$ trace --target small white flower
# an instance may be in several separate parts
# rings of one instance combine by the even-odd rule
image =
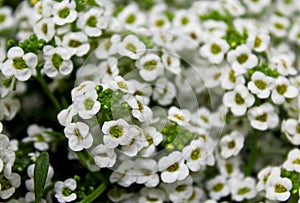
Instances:
[[[118,63],[117,58],[113,57],[108,57],[106,61],[101,62],[98,66],[101,72],[101,83],[107,83],[115,78],[119,75]]]
[[[8,58],[3,65],[2,70],[3,75],[8,76],[15,76],[18,80],[23,81],[24,81],[28,80],[31,76],[35,74],[36,70],[35,69],[37,65],[38,61],[37,57],[34,53],[30,53],[24,54],[24,51],[19,47],[13,47],[8,50],[7,56]]]
[[[266,33],[260,32],[262,33],[253,32],[251,33],[249,33],[246,44],[247,44],[247,46],[251,48],[255,51],[258,52],[262,52],[266,51],[269,45],[270,41],[270,35],[269,35]],[[252,0],[248,0],[250,1]]]
[[[257,14],[261,12],[269,5],[270,5],[271,1],[272,0],[259,0],[255,1],[251,0],[243,0],[243,1],[246,5],[251,13],[253,13]]]
[[[145,24],[146,18],[145,14],[142,12],[136,4],[130,3],[132,4],[127,5],[118,15],[117,17],[117,21],[120,26],[125,28],[127,30],[135,30]]]
[[[295,119],[286,119],[288,120],[283,120],[282,125],[282,132],[285,133],[286,136],[290,142],[294,145],[300,145],[300,122]]]
[[[82,122],[78,122],[76,123],[71,123],[66,126],[64,130],[65,135],[68,139],[69,140],[68,143],[70,149],[74,151],[80,151],[84,149],[86,149],[92,146],[93,140],[93,138],[90,132],[89,131],[89,126],[86,124]]]
[[[259,172],[257,176],[259,181],[258,182],[256,186],[257,190],[260,191],[267,189],[267,188],[269,184],[270,177],[272,173],[272,170],[274,170],[274,167],[267,166],[269,167],[266,167],[259,171]]]
[[[195,26],[199,25],[198,23],[198,19],[194,12],[190,10],[178,10],[174,13],[175,15],[173,21],[173,26],[178,29],[178,28],[184,31],[192,29]]]
[[[71,60],[70,61],[71,55],[68,49],[60,47],[53,47],[49,45],[46,45],[43,50],[44,51],[44,55],[45,63],[43,69],[46,75],[53,78],[53,77],[57,76],[58,73],[61,73],[63,75],[67,75],[71,73],[73,69],[73,64]]]
[[[282,178],[279,176],[272,176],[268,182],[269,182],[269,185],[267,189],[266,187],[266,197],[271,200],[284,201],[286,201],[290,196],[290,192],[289,192],[292,188],[292,183],[290,179],[286,178]]]
[[[240,16],[244,14],[245,14],[246,10],[244,6],[239,2],[241,1],[235,0],[224,0],[222,1],[224,5],[223,5],[228,12],[233,16]]]
[[[148,144],[140,151],[140,154],[144,157],[148,157],[152,155],[156,150],[156,146],[160,144],[163,140],[163,136],[156,128],[149,126],[144,129],[143,128],[144,134],[144,136]]]
[[[189,172],[188,167],[184,164],[184,160],[181,153],[179,151],[175,151],[173,152],[167,156],[161,158],[158,163],[158,168],[160,172],[161,170],[161,178],[163,182],[168,183],[172,183],[176,181],[177,180],[182,180],[186,178],[189,174]]]
[[[241,177],[243,174],[240,169],[240,162],[241,162],[238,156],[235,157],[227,159],[223,159],[220,157],[217,161],[218,167],[220,171],[221,174],[227,177],[232,178],[237,177]]]
[[[159,104],[164,106],[167,105],[171,104],[176,94],[176,89],[174,84],[166,78],[165,77],[161,77],[156,81],[154,90],[153,91],[153,99],[157,101]]]
[[[300,25],[295,23],[292,27],[289,32],[289,38],[292,42],[296,42],[299,46],[300,44]]]
[[[54,37],[55,33],[55,25],[52,18],[44,18],[38,22],[33,28],[34,32],[37,36],[39,39],[43,39],[47,42],[48,42]]]
[[[256,94],[259,98],[263,99],[268,98],[272,89],[274,88],[275,82],[273,78],[265,75],[265,74],[259,71],[257,71],[251,76],[251,80],[248,84],[248,88],[252,93]]]
[[[4,97],[6,98],[1,98],[0,103],[0,120],[4,120],[2,119],[8,120],[12,120],[21,108],[21,104],[19,100],[11,97]]]
[[[286,77],[280,76],[279,77],[275,79],[275,87],[272,91],[272,96],[271,94],[272,101],[276,104],[283,104],[285,100],[285,98],[287,98],[289,99],[297,97],[299,92],[297,88],[295,86],[291,85],[289,80]]]
[[[4,6],[0,8],[0,31],[4,31],[3,30],[11,28],[14,23],[14,19],[12,15],[12,9],[8,6]]]
[[[138,69],[140,69],[139,73],[142,78],[146,81],[152,81],[156,79],[159,76],[163,75],[164,68],[159,56],[155,54],[151,53],[150,53],[138,58],[140,59],[136,61],[136,65]]]
[[[247,88],[243,85],[237,85],[234,89],[233,91],[227,92],[225,93],[223,97],[223,101],[224,105],[230,108],[232,113],[237,116],[241,116],[245,114],[247,110],[247,108],[251,107],[254,104],[255,100],[254,96],[250,93],[249,94],[248,88]]]
[[[15,193],[17,187],[18,188],[21,184],[21,179],[20,175],[16,173],[11,173],[10,175],[6,175],[5,173],[0,175],[0,183],[1,181],[0,188],[0,198],[4,199],[8,199],[10,197]]]
[[[132,81],[128,81],[123,78],[124,77],[118,76],[112,80],[108,82],[109,87],[113,90],[117,90],[119,89],[123,91],[123,92],[132,93],[133,93],[134,89],[135,89],[134,85]]]
[[[118,48],[118,53],[123,56],[126,56],[132,59],[136,59],[140,58],[140,56],[144,54],[146,50],[146,48],[145,44],[138,39],[135,35],[129,35],[125,37],[121,43],[119,43]]]
[[[170,200],[173,202],[177,202],[177,203],[181,202],[185,202],[184,200],[188,197],[190,197],[193,193],[193,178],[190,176],[189,175],[186,179],[177,181],[174,183],[172,185],[167,191],[169,195]]]
[[[116,160],[116,154],[114,151],[114,149],[109,148],[105,145],[101,144],[92,149],[91,153],[94,158],[95,164],[101,168],[111,167],[115,164]]]
[[[128,102],[129,105],[132,109],[132,113],[133,117],[137,118],[140,122],[147,122],[151,121],[152,117],[152,110],[144,103],[146,103],[145,98],[137,95],[138,96],[132,97],[131,96]]]
[[[71,93],[72,101],[75,101],[77,97],[81,97],[85,95],[91,93],[89,92],[94,92],[96,88],[96,83],[95,83],[91,81],[85,81],[81,83],[80,84],[78,87],[72,89]]]
[[[88,52],[90,48],[90,44],[89,44],[87,35],[82,32],[69,32],[63,36],[62,45],[65,48],[69,51],[71,55],[82,56],[88,53]]]
[[[150,12],[148,18],[149,16],[149,27],[152,28],[156,29],[165,30],[169,29],[171,27],[171,23],[168,19],[167,17],[163,12],[159,13],[156,9],[158,9],[154,7],[158,7],[160,5],[154,6]]]
[[[114,170],[109,179],[111,183],[116,183],[116,182],[120,185],[124,187],[128,187],[132,184],[136,182],[137,176],[135,176],[132,170],[133,170],[134,166],[134,162],[132,160],[128,160],[128,159],[124,161],[123,161],[116,170]]]
[[[145,186],[150,187],[155,187],[159,184],[160,180],[158,174],[156,173],[157,171],[157,164],[155,160],[151,159],[144,159],[138,158],[138,159],[134,161],[134,166],[135,166],[133,170],[134,170],[136,178],[136,183],[141,184],[145,184]]]
[[[239,202],[245,199],[250,199],[254,198],[257,194],[256,187],[255,179],[254,179],[250,177],[247,177],[243,179],[235,178],[233,178],[229,180],[229,187],[230,185],[232,199]]]
[[[293,67],[293,64],[295,60],[295,56],[294,55],[284,54],[275,54],[270,60],[270,68],[275,69],[279,72],[278,73],[284,76],[292,75],[296,75],[297,74],[297,70]]]
[[[288,28],[290,24],[290,22],[288,18],[284,16],[272,15],[270,18],[270,24],[269,29],[272,34],[273,34],[277,37],[283,37],[287,35],[288,33]]]
[[[145,187],[140,190],[141,195],[138,200],[138,203],[162,203],[167,199],[166,194],[162,189],[156,188],[149,188],[148,188]]]
[[[245,141],[244,135],[237,131],[234,131],[228,135],[225,135],[225,136],[221,138],[220,143],[221,152],[221,156],[225,158],[229,158],[229,157],[238,155],[238,154],[243,147],[244,145],[244,139]]]
[[[51,140],[51,136],[44,131],[51,131],[51,129],[47,129],[43,127],[41,127],[35,124],[31,124],[27,129],[27,131],[28,137],[23,138],[23,142],[34,142],[34,147],[39,150],[41,151],[48,150],[49,148],[49,144],[48,144]]]
[[[62,126],[66,126],[72,122],[72,119],[75,114],[76,116],[76,111],[73,106],[74,105],[70,105],[68,108],[63,110],[58,113],[57,118],[59,122]]]
[[[209,192],[210,197],[214,199],[215,200],[219,200],[219,199],[228,195],[229,195],[230,191],[230,189],[227,181],[225,176],[221,175],[219,175],[213,178],[213,179],[208,181],[206,185],[207,188]]]
[[[228,27],[229,26],[225,23],[226,22],[213,20],[209,19],[211,20],[207,20],[203,22],[202,23],[204,28],[207,33],[205,33],[207,39],[210,40],[211,40],[211,36],[213,36],[219,39],[225,36],[226,35],[226,31]]]
[[[181,73],[180,60],[178,56],[172,55],[168,53],[163,53],[162,58],[161,56],[163,64],[166,69],[171,72],[177,75]]]
[[[224,55],[226,54],[230,47],[228,43],[225,40],[216,38],[216,39],[211,40],[203,45],[200,50],[200,54],[204,57],[208,58],[210,62],[216,64],[220,64],[224,59]]]
[[[77,11],[75,10],[76,6],[76,4],[74,1],[62,0],[64,1],[54,3],[53,6],[52,15],[53,13],[53,20],[55,24],[60,25],[65,25],[66,23],[70,23],[76,20],[77,16]]]
[[[66,202],[70,202],[76,200],[77,196],[76,193],[72,192],[77,188],[77,183],[74,179],[70,178],[68,180],[67,178],[64,182],[60,181],[57,181],[54,186],[55,194],[55,196],[59,202],[65,203]]]
[[[130,128],[128,123],[123,119],[117,119],[119,120],[107,121],[105,122],[102,127],[102,131],[104,134],[103,140],[104,144],[108,146],[110,148],[115,148],[119,145],[128,145],[131,141],[131,137],[129,137]]]
[[[283,167],[284,168],[289,171],[295,171],[299,173],[300,171],[300,150],[296,148],[294,149],[289,152],[287,160],[284,162]]]
[[[234,87],[238,85],[242,85],[245,84],[245,79],[243,75],[237,75],[233,68],[225,68],[223,69],[221,75],[221,85],[224,89],[229,90],[234,89]]]
[[[277,126],[279,122],[279,118],[276,112],[275,111],[274,106],[273,106],[269,103],[265,103],[261,105],[260,106],[251,108],[248,112],[248,118],[252,127],[259,130],[273,129],[273,128],[277,127]]]
[[[120,35],[116,34],[113,34],[110,39],[105,39],[99,42],[100,46],[95,50],[95,54],[98,59],[105,59],[112,55],[117,53],[118,51],[118,47],[121,39]]]
[[[175,122],[179,125],[181,126],[185,126],[188,125],[191,117],[191,113],[186,109],[178,109],[177,107],[173,106],[169,108],[168,113],[168,119]]]
[[[209,109],[208,109],[205,107],[200,107],[196,112],[192,114],[191,119],[192,122],[198,126],[199,126],[205,129],[209,129],[211,127],[212,121],[212,114]]]

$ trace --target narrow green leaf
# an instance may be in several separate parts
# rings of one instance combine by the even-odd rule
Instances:
[[[43,193],[46,180],[49,166],[49,156],[47,152],[42,152],[39,156],[36,162],[34,170],[34,179],[35,197],[35,203],[40,203]]]

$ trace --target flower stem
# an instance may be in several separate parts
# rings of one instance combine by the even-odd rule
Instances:
[[[39,82],[46,95],[47,95],[52,102],[56,109],[59,111],[62,109],[61,106],[58,101],[54,95],[50,90],[47,83],[46,82],[44,78],[38,70],[38,72],[36,78]]]
[[[78,203],[89,203],[94,202],[94,200],[98,198],[106,189],[108,185],[108,181],[106,180],[104,180],[101,185],[100,185],[91,193],[85,198]]]
[[[257,130],[253,130],[252,137],[252,142],[250,146],[250,153],[247,166],[246,166],[245,170],[245,174],[246,176],[250,176],[253,170],[257,156],[257,151],[258,151],[257,147],[258,141],[258,134],[259,134]]]

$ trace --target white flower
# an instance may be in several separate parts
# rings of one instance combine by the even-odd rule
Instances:
[[[202,24],[204,28],[207,33],[203,33],[205,34],[207,39],[210,40],[211,40],[212,37],[210,36],[213,36],[219,39],[225,36],[226,35],[226,31],[228,27],[228,26],[225,22],[221,21],[219,21],[208,19],[210,20],[203,21]]]
[[[269,4],[270,6],[271,0],[259,0],[255,1],[251,0],[243,0],[243,3],[245,3],[251,13],[255,13],[256,14],[262,12],[264,8],[265,9]]]
[[[266,188],[266,197],[271,200],[284,201],[286,201],[290,196],[290,192],[289,192],[292,188],[292,183],[290,179],[286,178],[282,178],[279,176],[272,176],[269,181],[268,181],[270,185]]]
[[[159,104],[164,106],[167,105],[171,104],[176,94],[176,89],[174,84],[166,78],[165,77],[161,77],[156,81],[154,90],[153,91],[153,99],[157,101]]]
[[[104,144],[108,146],[110,148],[115,148],[119,145],[128,145],[131,141],[131,137],[129,137],[130,128],[128,123],[123,119],[117,119],[119,120],[107,121],[105,122],[102,127],[102,131],[104,134],[103,140]]]
[[[128,30],[135,30],[145,24],[146,18],[145,14],[141,11],[139,9],[137,5],[132,3],[128,5],[118,14],[117,19],[118,24]]]
[[[270,24],[269,29],[272,34],[273,34],[277,37],[283,37],[287,35],[288,33],[288,28],[290,24],[290,22],[288,18],[284,16],[272,15],[270,18]]]
[[[109,179],[111,183],[115,183],[116,182],[120,185],[124,187],[128,187],[132,184],[135,183],[137,176],[135,176],[132,170],[134,167],[134,163],[132,160],[128,160],[123,161],[116,170],[114,170]]]
[[[211,63],[217,64],[221,63],[224,59],[224,56],[229,49],[230,47],[228,43],[225,40],[221,39],[214,38],[203,45],[200,50],[200,54],[204,57],[208,58]]]
[[[287,160],[284,162],[283,167],[284,168],[289,171],[295,171],[299,173],[300,171],[300,150],[296,148],[294,149],[289,152]]]
[[[101,168],[111,167],[115,164],[116,160],[116,154],[114,151],[114,149],[109,148],[105,145],[101,144],[92,149],[91,153],[94,158],[95,164]]]
[[[251,80],[252,81],[248,82],[248,88],[252,93],[256,94],[259,98],[263,99],[268,98],[272,89],[274,88],[275,82],[273,78],[265,75],[265,74],[259,71],[257,71],[251,76]]]
[[[138,39],[135,35],[129,35],[125,37],[121,43],[119,43],[118,48],[118,53],[123,56],[126,56],[132,59],[136,59],[140,58],[140,56],[144,54],[146,50],[146,48],[145,44]]]
[[[219,175],[208,181],[206,185],[207,189],[209,192],[210,197],[214,199],[215,200],[219,200],[219,199],[228,195],[229,195],[230,191],[230,189],[227,181],[225,176],[221,175]]]
[[[71,55],[82,56],[88,53],[88,52],[90,48],[90,44],[89,44],[87,35],[82,32],[69,32],[63,36],[62,45],[65,48],[69,51]]]
[[[15,192],[17,187],[18,188],[21,184],[21,179],[20,175],[16,173],[11,173],[10,175],[6,175],[5,173],[0,175],[0,197],[3,199],[7,199],[13,195]]]
[[[224,5],[223,5],[229,13],[233,16],[240,16],[246,13],[244,12],[246,11],[244,6],[239,2],[241,1],[235,0],[224,0],[222,1]]]
[[[293,24],[293,25],[289,32],[289,38],[292,42],[296,42],[299,46],[300,44],[300,36],[299,38],[300,34],[300,25],[298,24]]]
[[[77,196],[76,193],[72,192],[77,188],[77,183],[74,179],[70,178],[68,180],[67,178],[64,182],[60,181],[57,181],[54,186],[55,194],[55,196],[59,202],[65,203],[66,202],[70,202],[76,200]]]
[[[243,85],[237,85],[234,89],[233,91],[227,92],[224,94],[223,98],[223,102],[225,106],[229,107],[232,113],[237,116],[241,116],[245,114],[247,110],[247,108],[251,107],[254,104],[255,100],[254,96],[250,93],[249,94],[248,88],[247,88]]]
[[[166,30],[170,28],[171,27],[171,23],[168,19],[166,15],[162,12],[157,11],[158,8],[155,8],[161,6],[159,5],[155,5],[151,10],[148,17],[149,19],[149,27],[155,29]]]
[[[276,104],[283,104],[285,100],[285,98],[287,98],[289,99],[297,97],[299,92],[297,88],[295,86],[291,85],[289,80],[286,77],[280,76],[279,77],[275,79],[275,87],[272,91],[272,96],[271,94],[272,101]]]
[[[258,175],[257,176],[259,181],[258,182],[256,186],[257,190],[260,191],[267,189],[268,185],[269,185],[270,177],[272,173],[272,169],[274,171],[275,168],[273,167],[268,166],[259,171]],[[274,175],[274,172],[273,173]]]
[[[275,69],[279,72],[278,73],[284,76],[292,75],[296,75],[297,74],[297,70],[293,67],[293,64],[295,60],[295,56],[294,55],[284,54],[280,54],[276,53],[270,60],[270,68]]]
[[[178,28],[184,31],[192,29],[194,26],[198,26],[198,19],[194,12],[191,10],[178,10],[174,13],[175,15],[173,21],[173,26],[178,29]]]
[[[188,167],[184,164],[184,160],[181,153],[179,151],[175,151],[173,152],[167,156],[161,158],[158,163],[158,168],[160,172],[161,170],[161,178],[163,182],[168,183],[172,183],[176,181],[177,180],[182,180],[186,178],[189,174],[189,172]]]
[[[137,118],[140,122],[147,122],[151,121],[152,117],[152,111],[146,104],[145,98],[137,95],[138,96],[132,97],[130,97],[130,99],[128,101],[129,106],[132,108],[132,113],[133,117]]]
[[[39,150],[41,151],[48,150],[49,148],[49,143],[51,140],[51,136],[44,131],[51,131],[51,129],[47,129],[43,127],[41,127],[35,124],[31,124],[27,129],[27,131],[28,137],[26,137],[21,141],[26,142],[34,142],[34,147]]]
[[[175,122],[179,125],[181,126],[185,126],[188,125],[191,117],[191,113],[186,109],[178,109],[177,107],[173,106],[169,108],[168,113],[168,119]]]
[[[123,91],[124,92],[133,93],[134,89],[135,89],[134,85],[132,81],[126,81],[122,76],[118,76],[116,77],[112,80],[108,82],[109,87],[113,90],[117,90],[119,89]]]
[[[141,184],[145,184],[145,186],[150,187],[155,187],[159,184],[160,180],[158,174],[156,173],[157,171],[157,164],[155,160],[151,159],[143,159],[139,158],[134,161],[134,170],[133,168],[136,178],[136,183]]]
[[[232,65],[233,70],[238,74],[242,74],[246,73],[247,69],[250,69],[254,67],[258,64],[258,60],[257,56],[251,53],[251,51],[247,45],[244,44],[239,46],[234,50],[232,50],[228,52],[227,57],[228,62]]]
[[[3,75],[8,76],[15,76],[18,80],[23,81],[29,80],[28,79],[32,76],[30,75],[34,75],[36,71],[35,70],[36,67],[38,62],[38,58],[37,57],[34,53],[30,53],[24,54],[24,51],[19,47],[13,47],[8,50],[7,56],[8,58],[3,65],[2,70]]]
[[[8,6],[4,6],[0,8],[0,17],[1,15],[0,22],[0,31],[10,28],[11,28],[14,23],[14,19],[12,15],[12,9]]]
[[[218,168],[219,168],[221,174],[227,177],[232,178],[237,177],[241,177],[243,174],[240,169],[240,162],[241,162],[238,156],[235,157],[227,159],[222,159],[221,157],[217,159]]]
[[[288,120],[283,120],[282,125],[282,132],[285,133],[286,136],[290,142],[294,145],[300,145],[300,122],[295,119],[286,119]]]
[[[4,97],[6,98],[1,98],[0,103],[0,120],[4,120],[2,119],[8,120],[12,120],[20,109],[21,107],[20,101],[11,97]]]
[[[245,199],[250,199],[254,198],[257,194],[256,187],[255,179],[254,179],[250,177],[247,177],[243,179],[235,178],[233,178],[229,180],[229,187],[230,185],[232,199],[239,202]]]
[[[220,143],[221,152],[221,156],[225,158],[229,158],[229,157],[238,155],[238,154],[243,147],[244,145],[244,139],[245,141],[244,135],[237,131],[234,131],[229,134],[230,135],[225,135],[225,136],[221,138]]]
[[[70,61],[71,55],[68,49],[61,47],[53,47],[49,45],[46,45],[43,50],[44,51],[44,55],[45,63],[43,69],[46,75],[53,78],[53,77],[57,76],[58,73],[61,73],[63,75],[67,75],[71,73],[73,69],[73,64],[71,60]]]
[[[144,134],[144,136],[148,144],[140,151],[140,154],[144,157],[148,157],[152,155],[155,151],[157,146],[163,141],[163,136],[156,128],[149,126],[147,126],[144,130],[143,128]]]
[[[55,24],[60,25],[64,25],[67,23],[71,23],[76,20],[77,16],[77,11],[75,10],[76,6],[76,4],[74,1],[62,0],[64,1],[54,3],[53,6],[52,15],[53,13],[53,20]]]
[[[100,69],[101,75],[101,83],[107,83],[115,78],[119,75],[118,63],[117,58],[113,57],[108,57],[106,61],[101,62],[98,66],[97,71],[99,71]]]
[[[273,128],[277,127],[277,126],[279,122],[279,118],[273,106],[269,103],[265,103],[261,105],[260,106],[251,108],[248,112],[248,118],[252,127],[259,130],[273,129]]]
[[[74,101],[77,99],[75,98],[81,97],[87,94],[91,94],[89,93],[92,92],[96,91],[96,83],[95,83],[91,81],[85,81],[81,83],[80,84],[78,87],[72,89],[71,93],[72,101]]]
[[[75,114],[76,116],[76,111],[73,106],[74,105],[70,105],[68,108],[63,110],[58,113],[57,118],[59,122],[62,126],[66,126],[72,122],[72,119]]]
[[[227,68],[225,68],[222,70],[220,80],[221,78],[221,85],[224,89],[229,90],[234,89],[234,87],[240,84],[241,85],[245,84],[245,79],[243,75],[237,75],[234,69],[225,67]]]
[[[64,130],[65,135],[68,139],[69,140],[68,143],[70,149],[74,151],[80,151],[84,149],[86,149],[92,146],[93,140],[93,138],[90,132],[89,131],[89,126],[86,124],[82,122],[78,122],[76,123],[71,123],[66,126]]]
[[[201,128],[207,129],[211,128],[212,120],[212,113],[205,107],[200,107],[196,112],[192,114],[191,119],[192,122],[198,126],[203,127]]]
[[[162,57],[161,57],[164,67],[169,71],[177,75],[181,73],[180,61],[179,56],[168,54],[170,53],[163,53]]]
[[[55,33],[55,25],[52,18],[43,18],[43,19],[38,22],[38,23],[34,25],[33,29],[35,34],[36,34],[39,39],[43,39],[47,42],[48,42],[54,37]]]
[[[152,81],[156,79],[159,76],[163,75],[163,71],[164,71],[162,62],[161,61],[159,56],[155,54],[151,53],[150,53],[141,57],[136,61],[136,65],[138,69],[140,69],[139,73],[142,78],[146,81]]]
[[[78,16],[77,24],[78,28],[82,29],[87,35],[93,37],[97,37],[101,35],[102,33],[102,29],[106,28],[108,26],[109,18],[106,16],[104,16],[104,12],[102,9],[98,8],[91,8],[86,12],[79,13],[79,18]]]
[[[186,179],[177,181],[174,183],[172,185],[167,191],[169,195],[170,200],[175,203],[184,202],[185,202],[184,200],[188,197],[190,197],[193,193],[193,178],[190,176],[189,175]]]
[[[271,39],[269,34],[261,32],[262,33],[252,32],[250,33],[249,33],[246,44],[247,44],[247,46],[251,48],[255,51],[257,52],[261,52],[266,51],[269,45]],[[250,1],[252,0],[248,0]]]
[[[99,42],[100,46],[95,50],[95,54],[98,59],[105,59],[112,55],[117,53],[118,51],[118,47],[121,39],[120,35],[116,34],[113,34],[110,39],[105,39]]]
[[[165,193],[162,189],[156,188],[149,188],[143,187],[140,192],[141,194],[141,195],[138,200],[138,203],[163,203],[167,198]]]

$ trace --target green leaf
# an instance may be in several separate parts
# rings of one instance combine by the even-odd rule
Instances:
[[[34,170],[34,179],[35,197],[35,203],[40,203],[43,193],[46,180],[49,166],[49,156],[47,152],[42,152],[39,156],[36,162]]]

